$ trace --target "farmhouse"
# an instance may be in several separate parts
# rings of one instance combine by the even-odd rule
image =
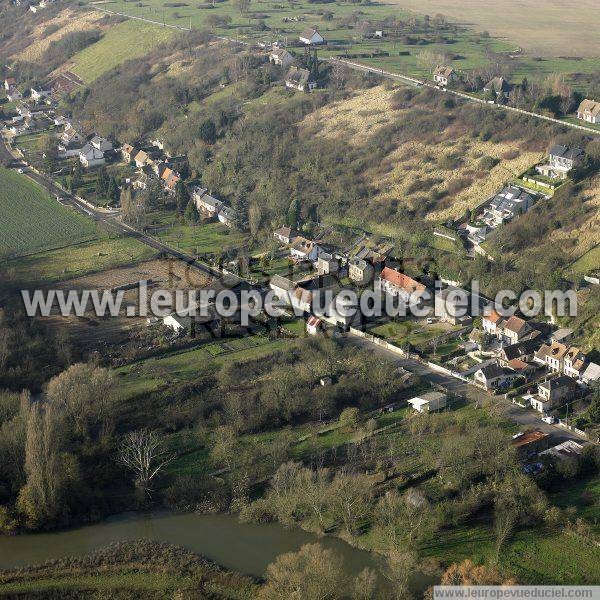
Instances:
[[[305,92],[309,92],[316,88],[317,84],[312,77],[310,72],[306,69],[295,67],[297,66],[292,66],[289,70],[285,82],[286,87]]]
[[[582,160],[584,153],[580,148],[570,148],[564,145],[555,145],[549,152],[549,160],[548,164],[540,165],[536,166],[536,169],[541,175],[553,178],[566,179],[568,172],[578,163]]]
[[[269,56],[269,61],[273,64],[287,68],[293,64],[294,58],[288,51],[283,48],[273,48]]]
[[[495,98],[501,101],[507,99],[510,92],[512,86],[502,77],[495,77],[486,84],[483,89],[484,93],[493,94]]]
[[[452,67],[438,66],[434,72],[434,81],[440,86],[446,87],[450,82],[456,79],[456,73]]]
[[[301,33],[299,37],[299,41],[307,45],[316,45],[325,43],[324,38],[320,35],[316,29],[308,28]]]
[[[447,395],[440,392],[435,391],[426,393],[408,400],[408,404],[412,406],[414,410],[422,413],[437,412],[447,407]]]
[[[79,151],[79,159],[82,165],[87,168],[103,165],[105,162],[104,152],[100,150],[88,143]]]
[[[577,110],[577,118],[584,121],[591,123],[600,123],[600,103],[593,100],[588,99],[584,99],[580,104]]]
[[[281,242],[285,244],[290,244],[293,238],[297,237],[297,232],[290,227],[284,226],[273,231],[274,238]]]
[[[215,217],[217,214],[223,203],[207,193],[207,189],[196,187],[192,193],[192,198],[198,211],[209,217]]]

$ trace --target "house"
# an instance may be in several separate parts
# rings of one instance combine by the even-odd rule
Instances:
[[[551,371],[559,373],[563,371],[564,362],[564,357],[568,350],[568,346],[558,342],[553,342],[549,345],[544,345],[534,354],[534,360],[539,363],[547,366]]]
[[[494,98],[501,101],[507,99],[511,89],[511,85],[502,77],[495,77],[486,84],[483,89],[484,93],[493,94]]]
[[[315,316],[311,315],[306,322],[306,330],[309,335],[316,335],[322,330],[323,324],[322,320]]]
[[[422,413],[437,412],[447,407],[447,395],[440,392],[435,391],[426,393],[408,400],[408,404],[412,406],[414,410]]]
[[[52,90],[47,90],[41,89],[31,88],[30,93],[31,91],[31,98],[37,102],[40,102],[45,100],[52,95]]]
[[[550,337],[550,342],[557,342],[564,343],[568,342],[572,339],[573,335],[573,330],[566,328],[560,328],[552,333]]]
[[[583,449],[583,445],[573,440],[565,440],[567,441],[547,449],[539,453],[539,457],[546,457],[552,459],[564,460],[575,459],[581,455]]]
[[[577,118],[590,123],[600,123],[600,103],[593,100],[588,99],[584,99],[580,104],[577,110]]]
[[[568,172],[582,160],[584,155],[583,151],[579,148],[570,148],[564,145],[555,145],[549,152],[549,160],[548,164],[540,165],[536,166],[536,170],[543,176],[560,179],[566,179]]]
[[[167,193],[174,193],[177,185],[180,180],[180,175],[171,169],[171,168],[167,167],[163,169],[159,168],[159,172],[162,171],[161,179],[163,183],[164,188]]]
[[[385,267],[382,271],[379,277],[375,282],[375,288],[387,293],[395,297],[403,297],[407,302],[413,293],[418,294],[425,291],[426,287],[412,278],[389,267]]]
[[[568,350],[563,359],[563,370],[564,374],[576,380],[580,380],[587,365],[587,356],[578,348],[572,345]]]
[[[538,384],[538,393],[530,399],[531,405],[534,409],[542,413],[547,413],[566,400],[574,396],[578,388],[577,384],[569,377],[565,375],[550,379],[542,383]]]
[[[452,67],[437,66],[434,72],[434,80],[439,86],[446,87],[448,84],[456,79],[456,73]]]
[[[489,315],[484,315],[482,319],[482,326],[484,331],[489,334],[495,337],[501,334],[502,329],[505,322],[505,319],[496,311],[492,309]]]
[[[64,145],[65,149],[72,147],[76,147],[80,148],[84,144],[85,140],[84,136],[77,132],[75,128],[71,124],[67,124],[67,125],[62,133],[59,137],[60,142]]]
[[[79,159],[82,165],[87,168],[98,166],[105,164],[105,160],[104,153],[100,150],[88,143],[79,151]]]
[[[518,375],[516,373],[505,368],[496,363],[491,363],[475,371],[474,376],[474,382],[488,390],[508,387]]]
[[[470,323],[472,319],[469,315],[468,306],[468,294],[466,304],[456,293],[459,288],[450,287],[439,291],[435,295],[434,304],[435,308],[434,313],[440,320],[451,323],[453,325]]]
[[[104,138],[95,134],[89,142],[92,146],[98,150],[103,152],[107,152],[113,150],[113,146],[111,142]]]
[[[513,436],[511,445],[516,451],[519,458],[523,460],[535,455],[548,448],[550,440],[550,435],[537,429],[526,432],[521,432]]]
[[[150,164],[152,161],[146,152],[142,150],[141,150],[136,154],[134,155],[134,159],[133,159],[136,165],[136,167],[141,168],[145,166],[146,164]]]
[[[236,226],[237,212],[233,208],[226,206],[222,204],[219,210],[218,209],[217,217],[220,222],[231,228],[232,227]]]
[[[596,382],[600,381],[600,365],[594,362],[590,362],[584,371],[581,376],[581,380],[584,384],[589,385]]]
[[[274,230],[273,234],[275,239],[285,244],[290,244],[293,238],[297,237],[297,232],[290,227],[285,226]]]
[[[215,217],[217,214],[223,203],[215,198],[208,194],[206,189],[197,187],[192,193],[192,198],[199,212],[209,217]]]
[[[285,82],[286,87],[296,89],[305,92],[309,92],[316,88],[317,84],[312,77],[311,73],[306,69],[300,68],[293,65],[288,71]]]
[[[316,45],[325,43],[324,38],[320,35],[316,29],[308,28],[301,33],[299,37],[299,41],[307,45]]]
[[[121,154],[124,161],[129,163],[133,161],[133,159],[138,152],[138,150],[130,144],[126,143],[121,147]]]
[[[509,185],[491,199],[482,216],[482,221],[493,229],[505,223],[510,221],[518,215],[523,214],[529,210],[534,203],[534,197],[528,192],[517,186]]]
[[[374,273],[374,268],[368,261],[355,256],[348,260],[349,269],[348,270],[349,278],[360,285],[364,285],[368,283],[372,280]]]
[[[188,310],[183,312],[174,312],[167,316],[163,317],[163,324],[179,334],[188,333],[193,337],[196,332],[196,327],[205,326],[210,326],[213,332],[218,331],[220,324],[220,318],[214,305],[205,305],[201,306],[195,305]]]
[[[502,328],[502,340],[509,344],[515,344],[525,337],[526,335],[532,331],[531,326],[523,319],[513,314],[504,324]]]
[[[16,82],[15,78],[11,77],[7,78],[5,78],[4,83],[4,90],[9,91],[16,86]]]
[[[504,346],[500,351],[498,355],[499,362],[503,366],[510,366],[511,361],[519,360],[527,363],[533,360],[534,355],[539,346],[539,342],[535,339],[531,339]]]
[[[317,259],[317,272],[321,275],[325,275],[337,273],[339,269],[339,263],[338,259],[333,256],[333,254],[323,251],[318,252]]]
[[[142,171],[136,179],[132,183],[133,188],[137,190],[147,190],[150,184],[151,178],[146,172]]]
[[[302,236],[298,236],[292,240],[290,251],[291,257],[297,260],[314,262],[318,258],[319,247],[316,243]]]
[[[13,102],[18,101],[22,99],[22,95],[20,91],[16,88],[12,87],[6,94],[7,99],[9,102]]]
[[[287,68],[293,64],[294,58],[288,51],[283,48],[273,48],[269,55],[269,59],[270,63]]]

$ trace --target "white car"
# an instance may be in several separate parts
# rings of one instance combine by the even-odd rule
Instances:
[[[427,321],[426,319],[427,324],[433,324],[435,321],[435,319],[430,317],[431,318],[427,318]]]
[[[552,424],[556,423],[557,419],[553,416],[548,415],[543,417],[542,416],[542,421],[548,424]]]
[[[17,171],[19,174],[23,174],[25,172],[23,168],[18,168]]]

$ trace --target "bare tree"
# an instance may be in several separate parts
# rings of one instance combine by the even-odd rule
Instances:
[[[119,454],[119,461],[134,473],[136,486],[150,498],[152,494],[152,483],[167,465],[175,459],[175,455],[166,451],[162,441],[157,432],[145,429],[129,432],[123,440]]]

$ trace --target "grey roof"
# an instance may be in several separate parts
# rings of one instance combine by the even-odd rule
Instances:
[[[318,33],[319,32],[315,29],[311,28],[307,28],[300,34],[299,38],[311,39],[314,35]]]
[[[501,376],[505,374],[505,370],[500,366],[496,363],[492,363],[480,369],[485,377],[486,379],[490,379]]]
[[[332,261],[334,258],[332,254],[324,251],[320,251],[318,255],[318,258],[326,261]]]
[[[500,211],[506,211],[513,212],[515,208],[524,204],[529,205],[534,201],[533,196],[528,193],[523,189],[513,185],[508,185],[490,201],[490,208]]]
[[[574,387],[577,385],[574,380],[570,377],[566,375],[562,375],[555,378],[547,380],[547,381],[540,384],[539,383],[539,387],[544,389],[553,390],[558,389],[565,386],[570,387]]]
[[[293,65],[288,72],[286,79],[286,81],[296,86],[305,87],[309,81],[312,80],[310,72],[306,69],[299,68]]]
[[[361,269],[366,269],[368,265],[367,261],[363,260],[363,259],[356,256],[350,259],[349,262],[351,265],[357,267]]]
[[[570,148],[567,146],[558,144],[549,150],[549,155],[567,159],[572,160],[576,159],[584,154],[582,149],[578,148]]]
[[[271,287],[275,287],[289,291],[293,291],[297,285],[294,282],[287,278],[277,274],[276,274],[271,277],[270,282]]]
[[[506,92],[510,91],[511,85],[502,77],[496,77],[491,80],[485,85],[484,90],[493,90],[497,93],[502,92]]]

